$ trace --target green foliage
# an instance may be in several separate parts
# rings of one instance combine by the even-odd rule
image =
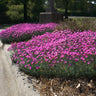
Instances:
[[[89,65],[86,63],[81,62],[83,61],[79,61],[77,63],[76,61],[72,62],[72,65],[70,66],[67,64],[63,64],[65,63],[61,64],[63,63],[55,64],[54,67],[51,67],[47,64],[45,63],[47,62],[43,62],[41,65],[41,63],[39,64],[35,64],[30,71],[29,67],[27,68],[23,67],[26,65],[21,66],[23,65],[19,66],[20,70],[26,72],[24,73],[37,77],[41,77],[39,76],[51,78],[54,77],[56,77],[68,79],[83,77],[86,77],[91,79],[92,77],[96,76],[96,69],[94,69],[94,64],[89,64]],[[36,69],[36,66],[40,66],[40,69]],[[29,64],[32,62],[27,63]],[[27,61],[26,59],[25,61]]]
[[[39,15],[41,11],[44,11],[44,1],[46,0],[40,0],[42,1],[38,0],[40,1],[36,0],[37,1],[33,0],[26,0],[28,1],[22,0],[16,0],[12,1],[14,0],[9,0],[8,3],[8,5],[7,5],[9,9],[7,12],[6,12],[9,17],[11,22],[14,23],[16,23],[23,22],[25,17],[24,16],[24,11],[26,16],[27,16],[27,22],[38,22],[39,20]],[[24,4],[27,4],[27,9],[25,13]]]
[[[16,22],[15,23],[23,22],[23,5],[11,5],[10,4],[9,9],[6,13],[9,18],[10,18],[10,22],[12,23]]]

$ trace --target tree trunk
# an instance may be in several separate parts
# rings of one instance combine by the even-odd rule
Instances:
[[[24,2],[24,22],[27,22],[27,2]]]
[[[65,19],[68,19],[68,0],[66,0],[65,3]]]

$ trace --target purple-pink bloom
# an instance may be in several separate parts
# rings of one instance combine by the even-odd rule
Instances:
[[[36,69],[39,69],[41,67],[37,66]]]
[[[23,66],[26,68],[27,66],[28,65]]]
[[[23,60],[22,56],[20,59],[21,60]]]
[[[31,66],[28,68],[31,69]]]
[[[67,61],[64,61],[64,63],[67,63]]]
[[[72,64],[69,64],[70,67]]]

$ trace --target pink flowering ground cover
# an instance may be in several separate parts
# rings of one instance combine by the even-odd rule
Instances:
[[[52,76],[68,78],[83,76],[92,77],[92,76],[96,76],[96,70],[95,66],[96,62],[96,32],[88,31],[79,32],[73,33],[72,32],[68,30],[63,30],[65,31],[55,31],[51,33],[46,32],[45,34],[34,37],[34,38],[27,42],[21,42],[12,44],[12,46],[7,50],[13,50],[14,52],[13,56],[12,57],[12,61],[16,63],[21,70],[31,75],[36,76],[44,76],[48,77]]]
[[[35,37],[33,36],[44,34],[46,31],[51,32],[52,32],[57,25],[56,23],[52,23],[40,24],[36,24],[26,23],[23,23],[19,24],[13,25],[5,30],[4,29],[1,33],[0,31],[0,37],[2,41],[3,42],[8,43],[12,42],[16,42],[28,40],[32,37]]]

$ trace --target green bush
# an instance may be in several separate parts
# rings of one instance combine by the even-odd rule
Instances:
[[[12,5],[8,7],[10,8],[9,9],[6,13],[10,20],[10,23],[14,23],[15,22],[16,23],[23,22],[23,5]]]

